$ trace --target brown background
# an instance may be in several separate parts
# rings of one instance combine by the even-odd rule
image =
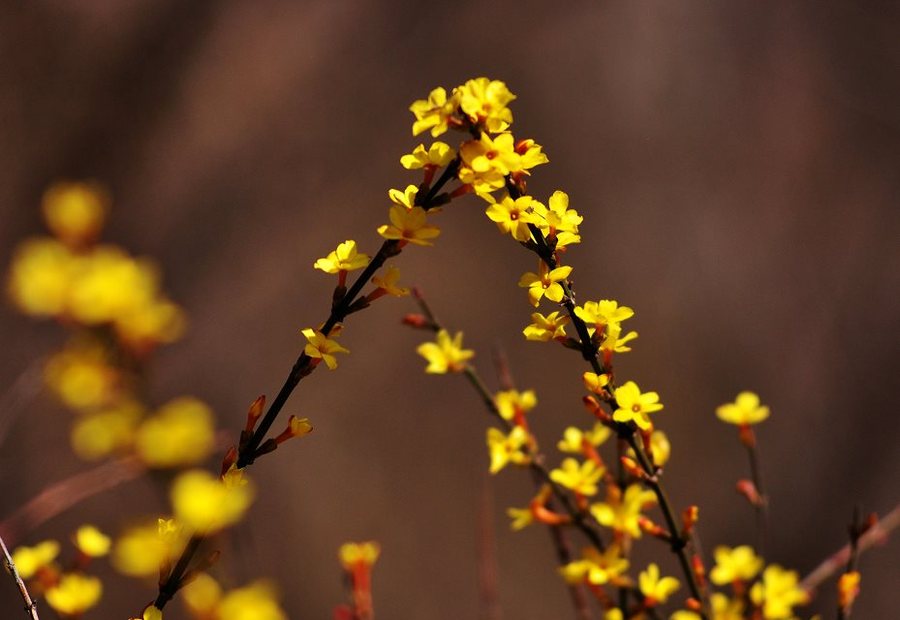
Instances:
[[[900,147],[898,10],[894,3],[777,2],[217,2],[72,0],[3,3],[0,18],[0,257],[5,265],[16,242],[41,231],[37,207],[42,189],[54,179],[91,177],[109,184],[117,200],[106,237],[159,260],[169,292],[193,317],[189,337],[159,354],[151,386],[157,402],[188,392],[210,401],[225,427],[238,428],[247,403],[262,391],[273,395],[303,343],[296,330],[324,319],[332,279],[310,269],[313,260],[351,236],[371,252],[387,208],[386,190],[418,179],[400,168],[397,157],[414,147],[407,105],[438,85],[452,86],[479,74],[505,80],[517,95],[514,130],[544,144],[552,163],[537,170],[530,188],[540,196],[562,187],[585,217],[584,244],[570,253],[582,299],[613,297],[634,307],[641,338],[618,372],[662,394],[666,409],[656,418],[675,443],[666,483],[677,504],[699,503],[705,547],[752,541],[752,514],[731,489],[747,468],[732,431],[714,420],[713,409],[743,389],[756,389],[774,411],[759,433],[772,502],[773,535],[769,559],[806,572],[843,542],[853,503],[886,512],[898,499],[897,398]],[[412,302],[389,300],[351,319],[342,342],[353,351],[336,373],[317,372],[291,400],[288,410],[314,418],[317,433],[254,467],[262,494],[217,573],[234,585],[263,575],[277,580],[291,618],[326,618],[343,596],[334,550],[344,539],[377,538],[385,549],[374,578],[380,618],[475,618],[479,610],[476,581],[477,514],[488,461],[483,446],[487,418],[460,378],[427,378],[413,349],[422,336],[397,325]],[[541,403],[532,417],[548,451],[564,424],[587,421],[578,404],[580,364],[574,355],[520,339],[530,309],[515,282],[535,261],[494,229],[471,198],[439,215],[443,233],[435,249],[414,248],[400,257],[406,279],[421,285],[446,323],[465,332],[487,376],[494,344],[507,349],[520,384],[537,388]],[[558,618],[571,616],[543,531],[509,534],[503,508],[526,503],[530,486],[522,473],[506,471],[490,481],[500,569],[500,599],[506,618]],[[0,517],[44,486],[84,467],[64,447],[69,415],[44,396],[19,410],[0,453]],[[93,499],[29,534],[27,542],[64,535],[86,519],[115,532],[127,516],[165,509],[154,482],[143,479]],[[0,310],[0,385],[7,386],[34,360],[62,342],[58,328],[21,318],[7,305]],[[855,617],[884,619],[896,611],[897,542],[862,559],[863,591]],[[152,596],[152,588],[108,577],[108,595],[92,618],[123,618]],[[0,584],[1,617],[15,617],[14,589]],[[831,618],[834,597],[826,593],[820,605]]]

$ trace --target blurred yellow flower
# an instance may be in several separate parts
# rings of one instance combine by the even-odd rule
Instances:
[[[87,182],[59,182],[49,187],[43,195],[42,208],[44,217],[49,229],[61,240],[75,246],[91,241],[96,238],[103,225],[105,217],[109,209],[110,198],[104,188],[98,184]]]
[[[372,566],[377,560],[380,554],[380,545],[374,541],[367,541],[363,542],[348,542],[341,545],[338,551],[338,557],[341,564],[347,571],[352,570],[355,565],[362,564],[368,566]]]
[[[528,341],[541,341],[545,342],[559,338],[565,338],[566,334],[565,330],[565,326],[569,321],[569,317],[559,311],[555,311],[545,316],[540,313],[535,313],[531,314],[532,323],[524,328],[523,333]]]
[[[749,425],[756,424],[765,420],[769,415],[769,408],[760,404],[760,400],[758,395],[752,392],[744,391],[737,395],[735,402],[723,404],[717,408],[716,413],[717,417],[721,420],[728,423],[738,425]]]
[[[611,433],[610,429],[605,426],[601,423],[597,421],[591,430],[582,430],[572,426],[568,427],[564,430],[563,437],[557,444],[558,449],[562,452],[575,454],[582,453],[585,444],[595,447],[601,445],[608,438]]]
[[[85,555],[91,557],[101,557],[108,554],[111,546],[111,539],[93,525],[83,525],[75,532],[74,542],[75,546]]]
[[[220,479],[204,470],[190,470],[179,475],[173,483],[170,494],[176,521],[190,529],[208,535],[216,532],[239,521],[243,516],[253,500],[254,488],[240,470],[233,468]]]
[[[619,578],[629,568],[629,561],[623,557],[621,549],[616,545],[611,545],[602,553],[591,547],[585,548],[582,552],[582,559],[570,563],[561,567],[559,571],[567,583],[574,584],[585,582],[595,585],[602,585]]]
[[[499,392],[495,395],[494,400],[499,414],[506,420],[512,420],[519,415],[523,415],[533,409],[537,404],[536,394],[534,390],[527,390],[523,392],[514,389]]]
[[[53,239],[34,239],[22,243],[16,250],[12,260],[8,283],[8,292],[13,302],[26,314],[37,316],[58,316],[64,314],[67,306],[71,282],[74,276],[77,260],[67,247]]]
[[[384,276],[374,276],[371,282],[386,294],[397,297],[401,297],[409,295],[410,290],[404,287],[400,287],[398,283],[400,276],[400,270],[396,267],[392,265],[387,268]]]
[[[47,603],[56,611],[63,615],[78,616],[88,609],[96,605],[102,594],[102,583],[98,578],[78,573],[65,573],[57,584],[47,590],[45,594]]]
[[[660,577],[660,572],[659,568],[655,563],[651,563],[646,570],[641,572],[638,578],[640,591],[645,597],[644,604],[651,607],[659,604],[663,604],[667,601],[669,596],[677,590],[680,586],[679,581],[673,577]]]
[[[125,400],[112,406],[93,413],[84,414],[76,420],[71,430],[70,439],[73,450],[80,458],[90,461],[97,460],[125,450],[133,444],[136,431],[143,413],[141,406],[130,400]]]
[[[466,362],[474,356],[474,351],[461,348],[463,333],[459,331],[452,339],[446,330],[442,329],[436,334],[436,341],[424,343],[417,347],[417,353],[426,359],[428,363],[425,372],[432,374],[445,374],[449,372],[462,372],[467,366]]]
[[[15,549],[12,554],[12,558],[19,574],[24,579],[29,579],[35,575],[40,569],[51,564],[55,559],[59,553],[60,548],[58,542],[51,540],[45,540],[32,547],[21,546]]]
[[[489,451],[490,461],[490,473],[495,474],[502,470],[508,463],[523,465],[530,462],[530,457],[526,450],[530,439],[527,431],[520,426],[516,426],[507,434],[497,428],[488,428],[486,434],[486,440]]]
[[[565,458],[560,468],[553,469],[550,473],[551,480],[572,491],[583,496],[593,496],[598,492],[597,483],[605,472],[605,468],[599,466],[591,460],[587,460],[579,464],[575,458]]]
[[[212,451],[214,444],[214,417],[212,411],[205,403],[193,397],[186,396],[171,400],[143,422],[138,429],[135,444],[136,451],[144,463],[151,467],[174,467],[194,464],[204,460]]]
[[[152,303],[158,293],[158,276],[156,268],[148,261],[136,259],[128,255],[120,248],[112,246],[99,246],[79,260],[77,276],[73,281],[67,310],[78,321],[88,325],[111,322],[137,311]]]
[[[95,409],[114,402],[120,373],[108,362],[108,352],[98,343],[84,339],[76,339],[67,344],[65,348],[47,360],[44,370],[44,376],[47,386],[69,407],[79,410]]]
[[[275,590],[269,583],[262,581],[254,582],[243,587],[224,592],[219,584],[208,574],[202,573],[183,588],[184,602],[190,612],[196,617],[205,620],[286,620],[287,616],[277,602]]]
[[[606,501],[593,504],[590,508],[590,512],[601,525],[608,527],[619,533],[627,535],[633,538],[641,538],[641,532],[639,521],[642,512],[648,507],[656,504],[656,497],[653,491],[643,489],[640,484],[632,484],[627,487],[624,494],[614,485],[608,486],[607,490]]]
[[[186,536],[183,530],[175,525],[171,520],[160,519],[155,522],[136,525],[126,530],[114,543],[111,559],[112,564],[120,572],[130,576],[141,577],[158,575],[161,564],[173,561],[181,551],[186,541]]]
[[[763,559],[756,555],[752,547],[745,545],[732,548],[725,546],[717,546],[714,551],[714,556],[716,564],[710,573],[710,580],[717,585],[724,585],[739,581],[748,581],[754,578],[762,568],[764,563]]]
[[[804,605],[809,602],[809,594],[800,587],[798,574],[794,571],[785,569],[778,565],[773,564],[766,567],[763,573],[763,580],[754,584],[750,593],[753,603],[763,608],[763,617],[767,620],[786,620],[793,617],[793,607]]]

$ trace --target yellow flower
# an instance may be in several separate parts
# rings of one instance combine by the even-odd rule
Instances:
[[[519,531],[530,525],[534,522],[533,514],[530,508],[519,509],[519,508],[511,507],[507,509],[507,514],[511,520],[510,528],[514,531]]]
[[[520,278],[519,287],[528,288],[529,301],[534,307],[538,306],[540,300],[544,297],[554,302],[560,302],[564,296],[564,289],[558,282],[565,282],[572,271],[572,266],[562,266],[550,270],[542,260],[539,265],[539,273],[527,272]]]
[[[183,311],[180,307],[168,300],[161,298],[156,298],[116,318],[114,326],[119,339],[134,349],[151,348],[158,343],[170,343],[179,339],[185,331],[187,322]]]
[[[339,561],[344,568],[349,571],[359,564],[367,566],[372,566],[377,560],[380,554],[380,545],[374,541],[367,541],[363,542],[348,542],[341,545],[338,552]]]
[[[507,195],[498,204],[491,195],[487,195],[486,199],[491,203],[486,210],[486,216],[497,224],[498,229],[503,233],[509,234],[518,241],[523,242],[531,240],[531,233],[528,225],[535,223],[535,218],[529,211],[533,204],[539,204],[529,196],[522,196],[514,200]]]
[[[208,574],[200,574],[185,587],[183,593],[185,604],[192,613],[204,619],[215,620],[286,620],[287,616],[278,604],[274,588],[266,582],[258,581],[224,593],[218,583]]]
[[[512,122],[512,114],[507,105],[517,97],[511,93],[504,82],[483,77],[467,80],[469,81],[456,89],[463,112],[468,115],[473,124],[483,123],[489,132],[495,133],[505,130]]]
[[[110,201],[108,193],[99,184],[87,182],[61,182],[53,185],[44,192],[42,204],[43,215],[50,230],[63,241],[73,245],[78,245],[93,240],[98,234],[103,225]]]
[[[531,314],[532,323],[524,328],[523,333],[528,341],[541,341],[546,342],[554,339],[565,338],[565,326],[569,321],[569,317],[563,313],[555,311],[545,316],[539,313],[535,313]]]
[[[632,484],[627,487],[624,494],[615,486],[608,487],[607,491],[606,502],[595,503],[590,508],[591,513],[600,524],[622,534],[626,534],[633,538],[641,538],[641,531],[639,525],[639,518],[643,510],[656,503],[656,496],[652,491],[643,489],[639,484]]]
[[[860,591],[860,587],[861,575],[859,571],[852,571],[843,573],[838,581],[837,588],[839,605],[842,609],[846,610],[850,608],[858,595]]]
[[[593,585],[602,585],[618,579],[628,569],[629,561],[622,556],[621,549],[616,545],[611,545],[602,553],[591,547],[582,550],[582,559],[563,566],[558,570],[568,584],[577,584],[585,581]]]
[[[190,465],[204,460],[213,449],[215,432],[213,414],[210,408],[203,402],[195,398],[186,396],[174,399],[159,409],[156,414],[143,422],[137,432],[135,446],[138,456],[150,467],[170,467]]]
[[[45,596],[48,604],[59,613],[65,615],[76,616],[96,605],[102,594],[102,583],[98,578],[77,573],[68,573],[63,575],[59,582],[47,591]]]
[[[108,405],[114,401],[119,377],[117,370],[109,363],[107,351],[100,345],[89,340],[76,339],[72,341],[61,351],[55,354],[47,361],[44,371],[45,382],[66,406],[79,410],[87,410]]]
[[[374,276],[371,281],[381,290],[386,294],[397,297],[401,297],[409,295],[410,289],[398,286],[398,282],[400,277],[400,270],[391,264],[387,269],[384,277]]]
[[[405,168],[411,170],[418,169],[429,166],[441,168],[447,165],[456,155],[454,150],[444,142],[436,141],[426,150],[423,144],[418,145],[411,154],[403,155],[400,160],[401,165]]]
[[[804,605],[809,602],[809,595],[800,587],[797,573],[774,564],[768,566],[763,573],[763,581],[755,583],[750,592],[752,601],[763,608],[763,615],[766,620],[786,620],[793,617],[793,606]]]
[[[447,331],[442,329],[437,333],[435,342],[422,343],[417,349],[417,353],[426,359],[428,363],[425,372],[432,374],[445,374],[449,372],[462,372],[467,366],[466,362],[474,356],[474,351],[462,349],[462,332],[458,332],[452,339]]]
[[[610,429],[605,426],[601,423],[597,422],[592,429],[583,431],[575,427],[568,427],[564,430],[563,439],[558,442],[557,446],[560,451],[566,453],[582,453],[584,444],[596,447],[604,443],[611,433]]]
[[[93,461],[106,457],[114,453],[123,451],[132,445],[143,410],[139,404],[129,400],[125,400],[110,408],[101,410],[95,413],[84,414],[78,418],[71,429],[70,440],[74,452],[83,459]]]
[[[130,620],[163,620],[163,615],[161,610],[151,604],[145,608],[142,614],[142,618],[138,619],[136,618]]]
[[[101,557],[108,554],[111,546],[111,539],[93,525],[82,525],[76,532],[74,542],[75,546],[84,554],[90,557]]]
[[[744,605],[740,599],[733,600],[721,593],[713,593],[710,598],[712,610],[712,615],[711,620],[744,620]],[[701,616],[697,612],[681,610],[676,612],[671,616],[670,620],[701,620]]]
[[[522,426],[516,426],[507,434],[495,428],[487,428],[486,439],[490,457],[490,473],[495,474],[501,470],[509,463],[520,465],[529,464],[530,456],[525,450],[529,442],[529,434]]]
[[[158,293],[158,273],[151,263],[131,257],[119,248],[111,246],[101,246],[79,260],[77,277],[73,280],[67,309],[76,320],[88,325],[95,325],[114,321],[140,310],[153,302]]]
[[[191,529],[206,534],[211,534],[239,521],[252,503],[254,492],[249,480],[243,477],[242,471],[233,467],[224,477],[218,478],[203,470],[191,470],[181,474],[174,481],[171,491],[171,498],[176,520]]]
[[[538,165],[544,164],[549,162],[549,160],[542,150],[542,146],[538,144],[532,139],[525,139],[519,141],[516,146],[516,151],[521,154],[521,169],[528,170]]]
[[[430,128],[432,137],[436,137],[447,131],[449,121],[459,104],[458,96],[455,91],[448,99],[446,90],[441,86],[432,90],[427,100],[417,100],[412,103],[409,109],[415,116],[416,120],[411,130],[414,136]]]
[[[714,553],[716,564],[710,573],[710,580],[717,585],[724,585],[739,581],[748,581],[754,578],[763,566],[763,559],[756,555],[752,547],[745,545],[732,548],[725,546],[719,546],[715,548]]]
[[[583,373],[583,382],[586,389],[592,393],[599,394],[606,391],[603,389],[609,384],[609,374],[599,374],[587,371]]]
[[[669,596],[677,590],[680,586],[678,580],[673,577],[664,577],[660,578],[660,573],[659,568],[655,563],[651,563],[646,570],[639,574],[639,586],[640,590],[645,597],[645,604],[651,607],[659,604],[663,604],[667,601]]]
[[[621,336],[622,330],[621,326],[617,323],[611,323],[606,326],[605,336],[599,347],[604,351],[615,352],[628,352],[632,350],[627,344],[632,340],[638,337],[637,331],[629,331],[625,336]]]
[[[659,430],[654,430],[651,435],[650,440],[651,454],[654,465],[661,467],[669,460],[671,453],[671,445],[667,437],[663,431]]]
[[[716,411],[717,417],[721,420],[728,423],[738,425],[747,425],[756,424],[766,419],[769,415],[769,408],[760,404],[759,396],[752,392],[745,391],[738,394],[734,403],[727,403],[718,407]]]
[[[579,464],[575,458],[566,458],[562,463],[560,468],[553,469],[550,474],[551,480],[572,491],[583,496],[593,496],[598,492],[597,483],[605,472],[605,468],[597,466],[592,460],[587,460]]]
[[[415,202],[418,192],[418,186],[410,184],[402,191],[395,189],[390,189],[388,193],[390,200],[395,204],[403,207],[408,210],[412,209],[416,206]]]
[[[619,306],[617,301],[613,300],[600,300],[596,302],[587,302],[582,306],[576,306],[575,310],[575,314],[589,326],[593,326],[596,330],[601,331],[607,326],[613,324],[619,324],[634,315],[634,311],[630,307],[624,306]]]
[[[369,263],[370,258],[365,254],[359,253],[357,249],[357,243],[353,240],[348,240],[339,244],[335,250],[329,253],[326,257],[317,259],[313,266],[317,269],[321,270],[329,274],[333,274],[343,271],[350,271],[363,268]]]
[[[140,577],[157,575],[162,564],[172,562],[180,554],[186,539],[184,531],[171,520],[159,519],[155,522],[139,524],[128,529],[116,540],[112,550],[111,562],[118,571],[129,576]]]
[[[492,139],[487,133],[482,133],[480,139],[468,141],[462,144],[460,148],[460,155],[462,162],[458,177],[462,183],[472,186],[478,194],[485,194],[504,187],[506,175],[523,169],[521,155],[515,151],[514,137],[509,133],[503,133]]]
[[[427,246],[432,244],[431,240],[440,235],[440,229],[427,223],[426,212],[422,207],[414,207],[410,209],[400,205],[393,205],[389,211],[389,218],[391,223],[380,226],[377,231],[381,236],[387,239],[401,240],[418,245]]]
[[[17,248],[12,261],[8,284],[8,291],[13,301],[24,313],[35,316],[54,316],[63,314],[66,307],[77,260],[65,245],[53,239],[33,239],[23,243]]]
[[[613,414],[613,418],[616,422],[625,423],[633,420],[637,426],[644,430],[650,428],[651,424],[648,414],[661,410],[664,406],[659,402],[659,395],[655,392],[642,393],[634,381],[629,381],[615,390],[614,395],[618,407]]]
[[[583,222],[583,217],[578,214],[576,210],[568,208],[569,198],[565,192],[557,190],[551,196],[548,202],[549,208],[540,203],[535,201],[534,210],[536,223],[545,236],[557,236],[557,247],[562,247],[580,242],[580,238],[578,234],[578,226]]]
[[[304,349],[305,354],[311,358],[316,359],[322,359],[330,370],[334,370],[338,365],[334,353],[349,353],[349,350],[338,344],[336,340],[330,339],[320,332],[310,328],[302,329],[302,333],[308,342]]]
[[[499,392],[495,395],[494,400],[500,415],[506,420],[513,420],[516,416],[516,414],[523,415],[533,409],[537,404],[536,394],[534,390],[529,390],[522,392],[513,389]]]
[[[50,540],[46,540],[32,547],[28,547],[22,546],[15,549],[12,554],[12,558],[19,574],[24,579],[29,579],[35,575],[40,569],[51,564],[55,559],[59,552],[59,545],[56,541]]]

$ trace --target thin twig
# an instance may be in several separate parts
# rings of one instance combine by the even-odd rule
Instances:
[[[812,595],[821,584],[837,572],[844,568],[851,555],[851,545],[847,544],[822,562],[801,581],[800,587]],[[900,525],[900,503],[876,523],[864,534],[860,538],[858,542],[858,555],[877,544],[882,544],[886,542],[890,533]]]
[[[4,558],[4,562],[7,572],[13,577],[25,605],[24,611],[31,620],[40,620],[37,611],[37,605],[31,597],[24,582],[18,573],[10,553],[1,535],[0,538],[0,545]]]
[[[479,598],[480,606],[480,612],[479,617],[483,620],[501,620],[502,612],[499,604],[498,587],[498,576],[495,535],[493,523],[493,499],[489,482],[485,477],[482,486],[482,491],[478,514],[478,536],[477,541]]]

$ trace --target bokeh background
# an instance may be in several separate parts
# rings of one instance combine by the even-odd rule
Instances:
[[[310,265],[347,237],[373,252],[387,208],[386,190],[419,179],[399,167],[398,157],[415,146],[407,105],[439,84],[450,87],[478,74],[505,80],[519,98],[513,105],[516,134],[542,142],[552,162],[536,170],[530,188],[540,196],[562,187],[585,218],[582,244],[569,253],[582,299],[614,297],[636,309],[637,347],[619,361],[619,373],[661,393],[666,409],[656,418],[675,444],[666,482],[677,505],[700,504],[703,545],[750,543],[754,517],[732,488],[747,466],[732,429],[715,421],[714,408],[744,389],[758,390],[774,415],[758,432],[773,509],[769,559],[806,572],[844,543],[853,504],[886,513],[900,497],[897,398],[900,268],[900,79],[900,13],[895,3],[787,2],[473,2],[50,0],[0,5],[0,259],[6,265],[17,241],[42,232],[38,209],[42,189],[59,178],[92,178],[109,185],[116,200],[105,237],[159,261],[169,293],[192,317],[188,337],[159,353],[150,384],[158,403],[188,392],[211,402],[223,426],[238,429],[248,403],[263,391],[273,396],[303,343],[297,329],[323,321],[333,281]],[[485,495],[496,538],[500,601],[506,618],[564,618],[571,614],[546,534],[536,528],[512,535],[503,511],[530,498],[529,477],[509,470],[488,481],[484,434],[488,418],[460,378],[427,378],[413,349],[425,336],[398,325],[412,301],[387,300],[352,318],[342,340],[352,351],[336,373],[316,372],[292,398],[287,411],[312,417],[316,433],[255,466],[261,494],[249,520],[237,529],[216,574],[234,585],[264,575],[279,583],[290,618],[325,618],[344,597],[335,552],[343,540],[376,538],[385,548],[375,573],[376,609],[381,618],[478,618],[477,551]],[[443,234],[433,249],[412,248],[400,258],[406,280],[420,284],[440,316],[479,350],[479,368],[492,379],[491,347],[506,350],[520,387],[536,388],[541,403],[531,416],[549,451],[564,425],[582,421],[578,358],[561,349],[524,342],[519,334],[531,311],[515,281],[534,261],[487,222],[480,202],[468,198],[439,215]],[[1,412],[10,425],[0,452],[0,519],[47,484],[85,468],[66,448],[67,414],[47,396]],[[154,482],[142,478],[91,499],[28,534],[24,542],[64,536],[85,520],[115,532],[127,517],[166,509]],[[21,318],[7,303],[0,310],[0,385],[7,389],[30,364],[63,342],[58,327]],[[897,542],[862,558],[863,590],[855,616],[884,619],[896,611]],[[150,584],[127,583],[104,568],[109,593],[91,618],[124,618],[153,596]],[[15,618],[15,590],[6,580],[0,586],[1,616]],[[829,617],[835,601],[828,588],[819,603]]]

